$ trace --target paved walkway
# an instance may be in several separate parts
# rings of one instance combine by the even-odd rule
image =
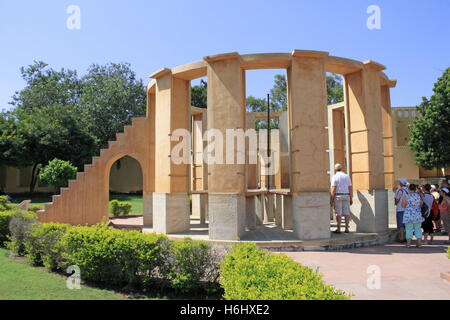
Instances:
[[[433,245],[425,245],[421,248],[412,247],[408,249],[401,244],[388,244],[381,246],[352,249],[343,251],[301,252],[286,252],[286,254],[302,264],[309,266],[323,274],[325,283],[333,284],[336,288],[356,294],[352,299],[361,300],[398,299],[443,299],[450,300],[450,283],[440,278],[441,272],[450,272],[450,261],[444,252],[447,247],[443,241],[448,237],[436,236]],[[372,275],[367,272],[368,266],[379,266],[381,278],[380,289],[367,289],[367,279]]]

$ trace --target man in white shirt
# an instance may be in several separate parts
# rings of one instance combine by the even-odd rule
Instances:
[[[337,233],[341,233],[340,229],[341,227],[341,220],[342,214],[345,218],[345,233],[349,233],[350,207],[353,203],[352,196],[353,198],[353,190],[351,180],[347,174],[343,172],[341,164],[336,164],[335,167],[336,174],[332,178],[330,193],[330,206],[334,208],[337,218],[337,229],[333,232]]]
[[[399,231],[399,241],[402,242],[406,241],[405,238],[405,225],[403,222],[404,209],[402,206],[402,201],[401,201],[407,194],[408,196],[408,182],[405,178],[401,178],[400,180],[399,178],[399,185],[397,188],[394,201],[396,206],[396,212],[397,228]]]

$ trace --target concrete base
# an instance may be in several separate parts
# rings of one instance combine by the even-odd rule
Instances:
[[[152,227],[153,225],[153,194],[151,193],[149,194],[144,194],[143,197],[143,223],[145,226]]]
[[[192,217],[198,218],[199,219],[201,224],[204,224],[206,221],[206,219],[208,196],[207,194],[192,194]]]
[[[292,196],[293,228],[294,232],[298,238],[302,240],[327,239],[331,237],[330,229],[329,210],[329,196],[328,192],[303,192]]]
[[[244,195],[232,194],[209,194],[208,200],[209,220],[209,238],[217,240],[239,240],[245,231],[246,219],[246,201]]]
[[[381,189],[375,190],[372,193],[362,190],[356,192],[353,197],[353,204],[351,207],[352,217],[353,223],[356,223],[356,232],[369,233],[386,232],[389,227],[388,219],[389,221],[388,202],[388,193],[386,189]]]
[[[190,227],[189,199],[187,193],[170,194],[164,193],[153,193],[153,228],[156,233],[161,233],[165,234],[178,233],[189,231]]]

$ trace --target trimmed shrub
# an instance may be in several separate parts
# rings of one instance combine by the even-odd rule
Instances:
[[[220,282],[224,290],[224,298],[230,300],[342,300],[349,299],[350,296],[339,290],[325,284],[322,280],[322,276],[318,273],[307,267],[295,262],[290,258],[283,254],[269,254],[264,250],[258,249],[255,244],[240,244],[233,247],[232,252],[225,257],[221,264],[220,275]]]
[[[22,256],[26,253],[25,248],[25,242],[27,238],[31,233],[33,229],[39,227],[39,223],[35,213],[30,211],[16,210],[13,214],[9,223],[9,227],[10,235],[8,236],[9,242],[7,242],[7,248],[16,254]]]
[[[131,210],[132,206],[131,203],[127,202],[120,202],[117,200],[114,200],[110,201],[110,208],[111,214],[115,217],[121,216],[125,216],[129,214]]]
[[[64,266],[65,259],[64,256],[64,247],[62,241],[63,237],[71,226],[65,224],[53,223],[44,223],[31,230],[30,234],[26,238],[25,236],[24,244],[27,260],[34,265],[42,265],[50,270],[55,270]]]
[[[4,242],[9,239],[8,238],[10,234],[9,227],[10,222],[15,212],[11,211],[0,211],[0,246],[4,246]]]
[[[13,209],[13,207],[8,201],[6,196],[0,196],[0,211],[5,211]]]
[[[103,225],[98,225],[93,227],[76,227],[70,228],[63,238],[63,245],[66,251],[66,255],[71,264],[79,266],[81,270],[83,279],[113,284],[129,284],[134,285],[140,283],[149,283],[160,265],[164,265],[164,257],[167,256],[166,248],[170,248],[167,244],[168,240],[165,236],[154,234],[143,234],[137,231],[128,231],[113,229]]]
[[[212,288],[211,284],[216,282],[218,278],[219,260],[219,256],[207,243],[186,238],[180,241],[172,241],[171,256],[169,260],[170,267],[168,271],[168,275],[172,288],[184,292],[196,291],[203,289]]]

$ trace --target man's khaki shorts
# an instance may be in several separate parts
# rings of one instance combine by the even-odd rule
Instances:
[[[342,216],[342,215],[346,216],[350,215],[350,196],[348,195],[336,195],[334,201],[334,207],[336,215]]]

